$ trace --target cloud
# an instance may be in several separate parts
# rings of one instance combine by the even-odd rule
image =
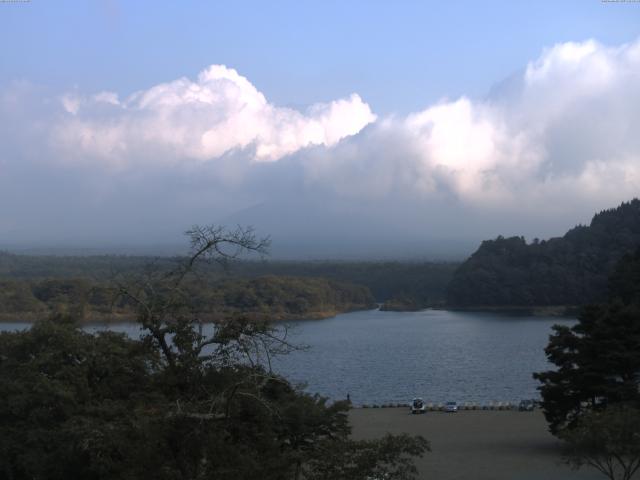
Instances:
[[[150,231],[140,226],[139,218],[150,218],[149,211],[159,204],[166,221],[162,228],[180,231],[191,223],[217,219],[241,220],[258,224],[269,233],[291,227],[287,235],[295,236],[297,227],[310,236],[335,232],[336,249],[348,232],[366,241],[393,233],[418,239],[469,235],[486,236],[521,233],[533,236],[556,235],[578,222],[588,221],[593,212],[639,195],[640,189],[640,41],[612,47],[591,40],[554,45],[495,88],[486,98],[445,99],[406,116],[378,117],[358,95],[311,106],[304,111],[273,105],[251,82],[231,68],[213,64],[194,79],[182,78],[139,91],[123,99],[114,92],[84,93],[76,91],[38,102],[21,91],[17,97],[7,90],[0,99],[1,116],[20,119],[9,123],[14,134],[3,139],[16,158],[0,162],[0,181],[15,183],[15,176],[38,170],[43,179],[61,176],[72,177],[79,183],[73,197],[89,197],[87,204],[49,199],[77,212],[77,221],[89,226],[97,204],[116,224],[122,216],[121,229]],[[4,225],[22,225],[31,217],[8,215]],[[24,102],[30,108],[16,114]],[[50,184],[44,191],[56,191]]]
[[[82,161],[88,157],[123,167],[149,157],[149,151],[154,152],[154,161],[174,162],[209,162],[233,151],[245,149],[253,161],[276,161],[309,145],[333,146],[346,136],[355,134],[376,118],[367,104],[357,95],[323,104],[314,104],[305,112],[274,106],[245,78],[232,69],[222,65],[213,65],[200,73],[196,81],[183,78],[137,92],[121,102],[115,92],[104,92],[88,97],[66,95],[62,97],[62,105],[68,114],[53,131],[52,143],[61,148],[65,157]]]
[[[475,100],[464,97],[451,101],[444,101],[403,118],[393,118],[379,121],[365,132],[346,140],[326,153],[316,153],[309,166],[312,176],[326,183],[336,177],[335,188],[347,194],[362,176],[379,174],[380,182],[371,191],[385,196],[397,191],[413,190],[418,198],[445,194],[472,205],[502,210],[524,207],[523,202],[531,202],[533,208],[558,207],[548,201],[583,202],[604,206],[638,194],[640,174],[640,41],[610,49],[590,39],[586,42],[561,44],[548,49],[536,60],[529,63],[523,73],[485,99]],[[363,160],[373,168],[352,168]]]

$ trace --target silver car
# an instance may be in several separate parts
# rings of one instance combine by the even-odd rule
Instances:
[[[446,403],[444,407],[444,411],[450,413],[456,413],[458,410],[458,406],[457,402],[453,401],[446,402]]]

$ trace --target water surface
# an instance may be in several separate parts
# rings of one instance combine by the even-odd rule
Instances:
[[[308,345],[308,349],[277,358],[272,365],[274,369],[296,383],[307,383],[307,391],[319,393],[332,399],[345,399],[348,393],[355,404],[373,404],[406,402],[417,395],[431,402],[449,401],[485,403],[496,401],[518,401],[523,398],[538,398],[537,383],[531,376],[532,372],[549,369],[544,352],[553,323],[572,324],[575,320],[546,317],[532,317],[501,314],[427,310],[419,312],[384,312],[375,310],[343,314],[327,320],[298,321],[289,323],[289,340],[299,345]],[[140,331],[137,324],[119,324],[108,326],[91,326],[86,329],[93,331],[108,328],[137,337]],[[24,324],[1,324],[0,330],[13,330],[29,327]]]
[[[355,404],[369,403],[406,402],[417,395],[433,402],[449,401],[487,403],[493,401],[518,401],[523,398],[538,398],[537,383],[532,377],[532,372],[550,369],[544,351],[553,323],[572,324],[575,320],[546,317],[515,316],[502,314],[426,310],[419,312],[393,312],[369,311],[344,314],[328,320],[293,322],[292,341],[310,345],[307,351],[293,353],[278,360],[275,367],[293,381],[306,381],[309,390],[337,399],[346,397],[348,393]]]

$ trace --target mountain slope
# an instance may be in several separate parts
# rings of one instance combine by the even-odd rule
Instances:
[[[603,211],[594,216],[589,226],[578,226],[570,230],[562,237],[527,244],[523,237],[499,238],[492,240],[484,241],[475,253],[458,268],[447,289],[447,303],[452,306],[523,306],[578,305],[602,301],[607,297],[607,278],[612,272],[617,262],[626,254],[635,250],[640,244],[640,200],[635,199],[616,208]]]

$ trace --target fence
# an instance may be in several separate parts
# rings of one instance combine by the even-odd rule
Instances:
[[[490,402],[487,404],[482,404],[471,402],[466,402],[458,404],[457,407],[459,411],[464,410],[519,410],[519,403],[506,401],[504,402]],[[410,408],[411,404],[409,403],[385,403],[383,404],[370,404],[355,405],[351,408]],[[445,411],[445,403],[425,403],[426,411]],[[538,406],[537,401],[534,404],[537,409]]]

